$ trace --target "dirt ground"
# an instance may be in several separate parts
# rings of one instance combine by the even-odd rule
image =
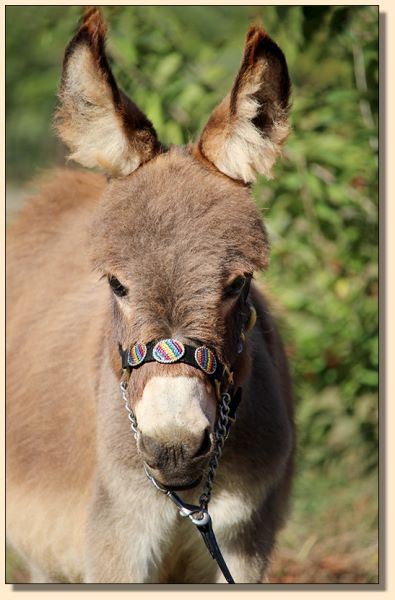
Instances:
[[[289,548],[283,548],[275,553],[274,558],[269,574],[269,583],[314,583],[327,584],[350,583],[378,583],[377,566],[377,544],[373,542],[365,547],[355,548],[355,541],[352,534],[345,534],[321,541],[313,534],[303,542],[299,551]]]
[[[347,478],[347,473],[343,472],[340,464],[324,474],[312,473],[298,476],[295,486],[293,507],[286,527],[280,534],[269,575],[269,582],[274,583],[378,583],[378,542],[377,479],[374,474],[358,479]]]

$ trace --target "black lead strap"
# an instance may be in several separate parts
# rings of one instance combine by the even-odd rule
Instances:
[[[181,517],[189,517],[193,524],[196,526],[202,537],[204,542],[212,557],[217,563],[228,584],[236,584],[227,566],[219,547],[213,530],[211,517],[207,510],[202,510],[200,506],[190,504],[186,503],[174,492],[161,487],[149,472],[144,464],[144,471],[148,478],[158,490],[167,495],[179,509]]]
[[[218,545],[213,531],[210,516],[209,523],[203,527],[198,526],[199,530],[202,535],[204,541],[212,556],[216,561],[228,584],[236,584],[226,564]]]
[[[195,519],[194,523],[197,527],[212,557],[217,563],[220,569],[226,580],[230,584],[236,584],[227,566],[216,540],[212,525],[211,517],[207,512],[208,521],[201,525]]]

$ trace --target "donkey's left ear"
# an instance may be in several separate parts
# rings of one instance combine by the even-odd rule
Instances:
[[[277,44],[259,27],[251,26],[247,35],[243,60],[239,71],[231,91],[213,112],[202,134],[199,144],[200,152],[223,173],[247,184],[254,181],[257,173],[264,174],[267,178],[271,178],[271,169],[289,132],[288,120],[289,100],[291,85],[285,58]]]
[[[126,176],[136,169],[139,165],[149,160],[159,152],[161,147],[152,124],[142,112],[118,87],[110,68],[104,51],[106,27],[99,9],[93,8],[86,11],[79,30],[70,42],[65,52],[59,96],[60,103],[55,118],[55,125],[59,135],[72,151],[70,157],[86,167],[98,167],[114,176]]]

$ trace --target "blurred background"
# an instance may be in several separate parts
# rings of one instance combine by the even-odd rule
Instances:
[[[378,581],[378,97],[378,6],[171,6],[102,7],[109,24],[108,55],[119,84],[148,115],[163,142],[182,144],[196,137],[211,111],[229,89],[240,63],[246,30],[250,23],[260,21],[286,54],[293,85],[292,132],[272,181],[259,180],[252,191],[269,230],[272,246],[270,272],[258,278],[270,295],[284,337],[293,374],[297,404],[298,446],[297,472],[289,521],[280,536],[270,575],[270,582],[297,583],[374,583]],[[64,48],[74,32],[83,9],[76,6],[6,6],[7,217],[10,221],[32,188],[30,180],[49,167],[64,163],[65,149],[54,137],[51,125]],[[27,581],[23,563],[10,551],[7,566],[7,581]]]

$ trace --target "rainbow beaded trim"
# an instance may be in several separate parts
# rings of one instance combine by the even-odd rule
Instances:
[[[152,352],[153,358],[158,362],[167,364],[172,363],[177,361],[184,355],[185,351],[184,345],[180,341],[173,339],[166,339],[158,342],[155,346]]]
[[[210,375],[214,373],[217,367],[217,361],[215,356],[213,352],[205,346],[201,346],[196,349],[195,354],[195,361],[203,371]]]
[[[147,351],[147,346],[143,343],[135,343],[130,349],[128,355],[128,362],[130,366],[134,367],[142,363],[146,357]]]

